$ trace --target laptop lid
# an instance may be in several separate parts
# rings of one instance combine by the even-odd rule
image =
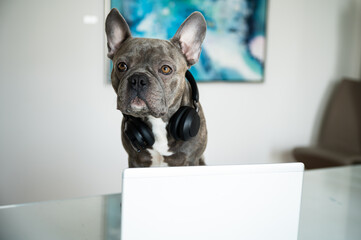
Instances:
[[[304,167],[302,163],[284,163],[278,164],[181,167],[165,168],[137,168],[123,170],[123,181],[121,233],[121,240],[137,240],[142,239],[153,240],[212,240],[267,239],[288,240],[297,239],[303,174]]]

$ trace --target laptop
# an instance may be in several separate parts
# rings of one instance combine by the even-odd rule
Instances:
[[[121,226],[121,240],[238,240],[242,239],[251,240],[269,239],[286,240],[297,239],[304,165],[300,163],[284,163],[282,164],[271,164],[185,167],[159,168],[137,168],[124,170],[123,175],[122,209]]]

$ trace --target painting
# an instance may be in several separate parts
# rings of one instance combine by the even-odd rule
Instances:
[[[266,43],[266,24],[267,0],[161,0],[111,0],[111,8],[117,8],[127,21],[131,30],[133,37],[140,37],[164,39],[168,39],[172,38],[178,28],[187,17],[194,11],[200,11],[204,16],[207,22],[207,34],[204,42],[202,46],[202,52],[198,63],[190,69],[198,82],[224,81],[227,82],[263,82],[264,76],[265,55]]]

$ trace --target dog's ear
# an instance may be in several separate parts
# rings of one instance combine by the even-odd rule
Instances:
[[[121,43],[125,41],[127,38],[131,37],[131,33],[128,25],[123,17],[116,8],[113,8],[108,15],[106,19],[105,28],[107,39],[108,52],[107,56],[111,59],[113,59],[114,55],[116,52],[120,47]]]
[[[201,45],[205,37],[206,33],[206,22],[203,16],[200,12],[193,12],[182,24],[179,28],[176,33],[170,41],[174,43],[181,48],[182,51],[187,60],[189,66],[193,65],[198,61],[201,51]]]

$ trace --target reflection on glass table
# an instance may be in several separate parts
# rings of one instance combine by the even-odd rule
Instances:
[[[106,240],[120,239],[120,230],[121,194],[114,194],[101,196],[48,202],[8,206],[0,206],[0,240],[14,240],[69,239]],[[335,239],[361,239],[361,166],[354,166],[350,167],[342,167],[305,171],[299,229],[299,239],[326,239],[330,240]]]
[[[0,207],[0,240],[40,240],[44,239],[51,240],[83,239],[94,240],[108,239],[106,240],[120,239],[120,230],[121,194],[108,195],[93,197],[56,201],[7,206]]]

